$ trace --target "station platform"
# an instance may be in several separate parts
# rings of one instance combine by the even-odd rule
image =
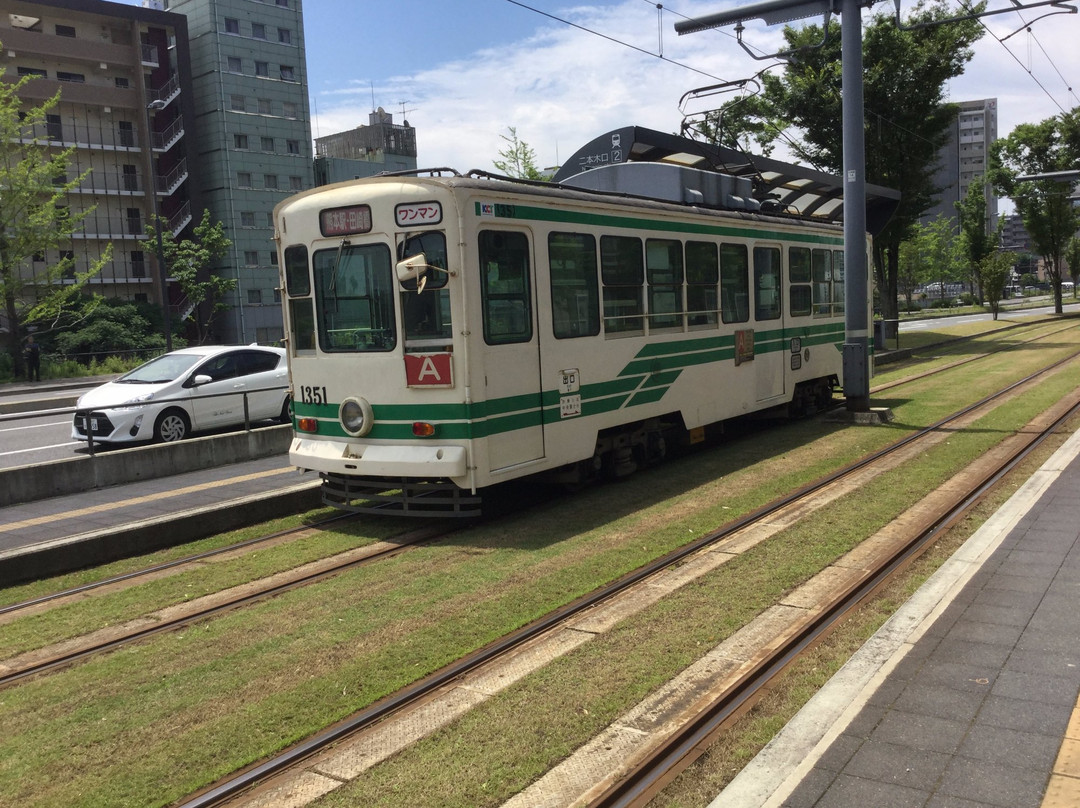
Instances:
[[[1072,808],[1080,806],[1080,516],[1080,433],[1076,433],[860,650],[710,804],[710,808]]]

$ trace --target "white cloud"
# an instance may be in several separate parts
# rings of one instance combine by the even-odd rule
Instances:
[[[378,96],[407,98],[415,111],[405,116],[417,130],[419,164],[488,169],[506,144],[500,137],[511,125],[535,151],[540,167],[553,165],[598,135],[620,126],[635,125],[677,132],[681,119],[677,100],[689,89],[746,73],[740,50],[727,38],[710,34],[677,38],[673,30],[674,16],[665,16],[664,56],[712,74],[706,76],[563,24],[539,17],[535,36],[475,53],[468,58],[392,78],[377,88]],[[584,7],[567,14],[574,22],[652,53],[658,52],[656,7],[636,0],[608,10]],[[330,93],[317,93],[317,130],[323,134],[350,129],[367,120],[371,94],[358,92],[353,99]]]
[[[673,30],[678,16],[666,11],[658,32],[656,4],[627,0],[621,4],[598,7],[583,5],[553,13],[640,49],[636,50],[538,15],[533,36],[501,43],[454,60],[408,72],[375,80],[374,93],[379,98],[408,98],[408,122],[416,128],[420,166],[489,169],[506,143],[500,137],[511,125],[535,151],[539,166],[552,166],[595,137],[620,126],[635,125],[677,132],[681,121],[678,100],[688,89],[750,76],[765,65],[747,56],[726,29],[679,36]],[[1066,88],[1080,66],[1080,15],[1052,17],[1033,25],[1034,39],[1021,32],[1006,41],[1023,66],[986,35],[966,73],[949,87],[952,100],[999,98],[999,136],[1005,136],[1018,122],[1042,120],[1061,111],[1031,77],[1036,76],[1066,110],[1077,100]],[[373,92],[368,79],[347,86],[313,88],[313,131],[317,136],[347,130],[367,121]],[[748,23],[745,39],[769,50],[780,40],[780,26],[766,29],[760,23]],[[987,26],[1000,37],[1022,25],[1014,13],[988,18]],[[715,0],[684,1],[677,10],[691,17],[721,10]],[[662,34],[664,61],[643,52],[658,53]],[[1051,54],[1062,79],[1043,52]]]

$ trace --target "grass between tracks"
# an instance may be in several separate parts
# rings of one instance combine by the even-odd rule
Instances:
[[[16,805],[159,805],[301,737],[573,598],[770,499],[942,416],[1078,343],[1075,333],[1039,349],[1025,348],[888,392],[897,422],[874,430],[813,421],[787,425],[638,474],[623,483],[583,492],[552,506],[465,531],[445,541],[171,635],[164,636],[0,692],[0,794]],[[503,692],[466,717],[323,800],[328,805],[493,806],[522,788],[640,699],[770,604],[1080,383],[1080,371],[1070,368],[998,409],[936,449],[833,505]],[[372,539],[370,529],[350,541]],[[82,606],[93,615],[95,597]]]

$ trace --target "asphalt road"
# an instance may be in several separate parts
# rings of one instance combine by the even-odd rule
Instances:
[[[0,420],[0,469],[70,458],[79,450],[86,452],[84,443],[70,440],[72,413],[63,410],[73,411],[75,399],[84,392],[102,383],[103,379],[90,379],[83,381],[56,383],[44,382],[39,385],[9,385],[0,391],[0,413],[4,413],[4,420]],[[21,415],[12,421],[17,410],[41,410],[48,414],[30,418]]]
[[[943,317],[920,320],[900,321],[899,326],[900,333],[981,321],[994,319],[990,313],[959,315],[952,317]],[[1044,306],[1020,309],[1005,301],[998,318],[1006,317],[1013,320],[1021,318],[1043,316],[1054,313],[1054,308],[1051,302]],[[1063,313],[1074,313],[1080,311],[1080,302],[1070,302],[1071,298],[1065,298],[1063,302]]]

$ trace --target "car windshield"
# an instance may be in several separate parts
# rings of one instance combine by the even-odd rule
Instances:
[[[165,354],[138,367],[116,380],[117,383],[150,384],[170,382],[176,379],[205,357],[192,354]]]

